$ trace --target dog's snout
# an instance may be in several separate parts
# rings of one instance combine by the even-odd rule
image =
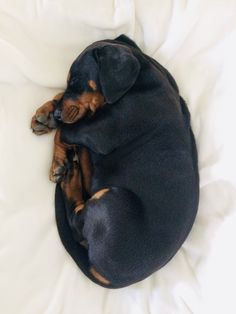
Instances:
[[[62,111],[60,109],[56,109],[54,112],[54,118],[57,120],[61,120],[62,118],[61,119]]]

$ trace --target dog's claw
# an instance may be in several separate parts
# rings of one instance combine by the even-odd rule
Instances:
[[[44,129],[48,129],[45,125],[41,124],[36,124],[33,129],[33,131],[37,132],[41,132],[46,130]]]
[[[49,131],[45,129],[46,130],[38,131],[33,130],[33,133],[38,136],[45,134],[48,134],[46,133],[51,132]]]

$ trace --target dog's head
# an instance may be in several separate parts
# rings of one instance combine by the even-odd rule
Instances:
[[[110,104],[115,102],[120,98],[132,87],[136,80],[139,73],[140,67],[139,61],[137,59],[133,54],[130,48],[122,45],[105,43],[107,44],[100,45],[91,48],[87,48],[73,63],[69,72],[67,82],[67,88],[58,108],[55,112],[55,117],[65,123],[73,123],[77,121],[88,113],[94,113],[97,109],[101,107],[106,103]]]

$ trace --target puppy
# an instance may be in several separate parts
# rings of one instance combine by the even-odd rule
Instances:
[[[53,160],[49,179],[57,183],[55,201],[57,226],[64,246],[84,273],[97,284],[109,288],[119,288],[130,285],[144,279],[165,265],[176,253],[190,232],[197,212],[199,196],[199,182],[196,145],[190,125],[190,115],[173,78],[168,71],[153,59],[144,54],[136,44],[126,36],[122,35],[114,40],[103,40],[94,43],[84,50],[71,66],[68,77],[66,90],[38,109],[32,120],[32,130],[38,135],[46,133],[57,127]]]

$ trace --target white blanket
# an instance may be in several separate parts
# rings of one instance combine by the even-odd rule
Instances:
[[[236,0],[135,0],[98,1],[94,0],[1,0],[0,7],[0,224],[0,313],[5,314],[107,314],[137,314],[236,313],[235,289],[236,271],[236,258],[234,254],[236,230],[235,202],[236,198],[235,151],[236,119],[235,113],[236,27]],[[68,70],[75,57],[89,44],[99,39],[114,38],[123,33],[134,39],[145,52],[155,58],[169,70],[175,78],[191,112],[193,130],[196,137],[199,154],[199,167],[201,182],[201,194],[198,215],[192,231],[181,249],[168,265],[144,281],[123,289],[109,290],[100,287],[89,281],[77,267],[60,242],[54,218],[54,184],[47,179],[52,155],[53,135],[37,137],[30,131],[30,120],[36,108],[64,88]]]

